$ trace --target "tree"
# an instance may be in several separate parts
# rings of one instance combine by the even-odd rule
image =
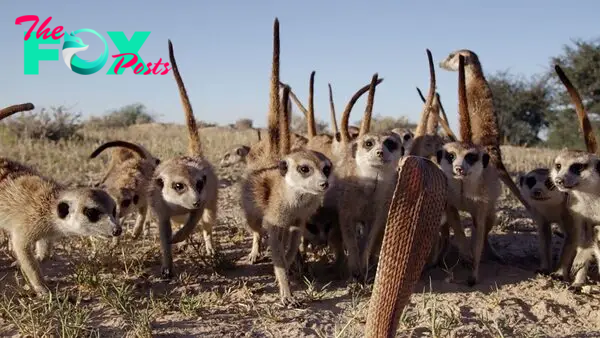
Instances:
[[[552,93],[546,77],[535,77],[530,80],[525,80],[521,76],[517,77],[511,75],[506,71],[500,71],[488,77],[488,82],[492,91],[500,129],[500,139],[502,143],[522,146],[527,145],[535,145],[541,143],[539,132],[549,125],[546,115],[552,104]]]
[[[563,54],[551,58],[551,66],[547,76],[554,81],[554,112],[549,117],[550,123],[547,146],[558,148],[567,147],[579,149],[585,149],[579,124],[570,98],[564,86],[560,81],[554,70],[554,65],[558,63],[579,92],[593,127],[598,138],[600,111],[600,39],[590,41],[574,40],[572,45],[563,45]]]

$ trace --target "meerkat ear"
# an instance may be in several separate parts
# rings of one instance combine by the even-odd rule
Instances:
[[[438,150],[436,153],[436,159],[438,164],[441,164],[441,160],[444,154],[444,151],[442,150]]]
[[[162,178],[157,178],[156,180],[155,178],[155,183],[158,187],[162,189],[164,186],[164,182]]]
[[[61,201],[57,206],[57,215],[58,215],[60,219],[64,219],[68,216],[69,212],[69,205],[67,202]]]
[[[482,160],[483,168],[487,168],[487,167],[489,163],[490,158],[489,154],[485,153],[482,156]]]
[[[241,147],[237,149],[236,150],[236,154],[241,157],[245,155],[246,153],[247,155],[247,151],[246,148],[242,147]]]
[[[519,186],[522,186],[523,184],[524,177],[523,175],[519,175]]]
[[[287,172],[288,168],[287,162],[285,160],[281,160],[280,162],[279,160],[278,166],[281,176],[285,176]]]

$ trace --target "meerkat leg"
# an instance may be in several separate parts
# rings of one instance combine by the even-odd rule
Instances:
[[[359,250],[357,234],[356,233],[356,223],[352,221],[350,215],[352,211],[347,212],[340,212],[339,218],[340,222],[340,228],[342,236],[343,245],[347,253],[347,265],[348,271],[352,277],[359,279],[363,271],[361,267],[361,258]]]
[[[578,240],[581,235],[583,224],[582,219],[576,218],[566,224],[563,225],[564,233],[565,236],[563,242],[557,269],[550,276],[555,279],[566,281],[570,280],[570,274],[572,263],[576,255],[577,251]]]
[[[288,263],[286,261],[286,257],[287,251],[285,247],[287,229],[272,225],[268,227],[269,231],[269,245],[271,249],[271,254],[274,270],[275,278],[278,284],[279,288],[281,301],[284,306],[289,306],[296,307],[300,305],[299,301],[294,298],[291,292],[287,272]]]
[[[496,223],[496,216],[495,212],[491,212],[486,218],[485,229],[486,236],[484,244],[484,256],[486,260],[492,260],[502,264],[506,264],[505,260],[502,257],[495,249],[493,244],[489,241],[489,234]]]
[[[551,225],[550,223],[540,219],[537,223],[538,225],[538,233],[540,262],[540,266],[537,272],[545,275],[550,273],[552,270],[552,238]]]
[[[216,251],[213,244],[212,231],[217,219],[217,199],[211,201],[211,202],[204,210],[202,214],[201,222],[203,234],[206,250],[207,255],[211,256],[215,255]]]
[[[467,281],[468,286],[473,286],[478,283],[479,277],[479,269],[484,249],[486,238],[486,226],[485,222],[486,218],[486,214],[484,210],[477,210],[473,216],[474,223],[475,237],[475,241],[473,247],[473,258],[474,256],[472,271]]]
[[[362,259],[364,266],[368,269],[370,265],[371,257],[379,254],[381,244],[382,244],[387,218],[389,207],[388,208],[380,210],[377,214],[374,222],[372,227],[367,233],[367,242],[362,255]]]
[[[53,244],[51,240],[47,239],[41,239],[36,242],[35,247],[35,253],[36,259],[40,262],[42,262],[48,258],[52,255],[52,246]]]
[[[205,209],[197,210],[190,213],[187,218],[183,226],[178,229],[176,233],[172,237],[171,244],[175,244],[183,241],[189,237],[194,231],[200,218],[202,215]],[[192,215],[196,215],[193,218]]]
[[[146,221],[147,216],[148,208],[147,206],[139,206],[138,209],[135,224],[132,233],[132,238],[137,239],[144,229]]]
[[[584,221],[583,226],[581,230],[576,251],[576,254],[572,264],[572,271],[576,273],[571,288],[578,289],[585,284],[588,273],[589,264],[593,258],[594,252],[593,226]]]
[[[13,232],[12,241],[13,249],[20,267],[24,275],[31,285],[37,294],[43,295],[48,294],[48,290],[42,278],[39,264],[32,250],[32,246],[21,236]]]
[[[173,241],[172,231],[170,218],[166,215],[159,215],[159,227],[162,256],[162,269],[161,273],[164,278],[168,279],[172,278],[174,274],[173,269],[172,249]],[[201,211],[193,211],[188,216],[183,227],[189,227],[189,224],[196,224],[201,216]]]
[[[473,255],[470,243],[467,238],[465,234],[464,229],[462,225],[459,213],[457,209],[448,205],[446,211],[447,222],[453,231],[454,235],[454,240],[459,251],[459,255],[465,262],[469,263],[473,263]]]

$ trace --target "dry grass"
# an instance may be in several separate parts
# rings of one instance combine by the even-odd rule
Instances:
[[[355,285],[330,277],[328,266],[311,261],[308,276],[295,278],[294,293],[306,302],[302,309],[280,310],[274,305],[278,298],[276,286],[268,260],[251,267],[243,260],[250,248],[250,237],[244,228],[244,220],[238,205],[237,181],[241,167],[217,169],[221,180],[220,213],[215,235],[219,254],[214,260],[205,257],[200,236],[196,235],[189,245],[174,253],[177,276],[171,283],[159,280],[160,253],[154,227],[149,237],[134,242],[127,233],[119,246],[112,250],[103,245],[95,257],[90,257],[90,241],[82,238],[72,238],[58,243],[53,257],[41,266],[51,286],[58,290],[53,298],[45,300],[30,297],[24,289],[24,281],[18,270],[7,268],[13,260],[0,236],[0,336],[88,336],[116,337],[185,336],[219,337],[260,336],[361,337],[363,332],[371,285]],[[411,302],[402,315],[398,335],[417,337],[521,337],[600,336],[600,305],[596,284],[589,294],[576,295],[569,292],[564,285],[532,273],[537,266],[537,242],[535,228],[515,199],[504,195],[499,207],[499,224],[491,239],[509,263],[504,265],[486,261],[482,267],[483,283],[472,289],[463,285],[468,271],[459,264],[448,262],[448,268],[425,271]],[[110,130],[81,129],[83,140],[57,142],[18,140],[5,130],[0,130],[1,154],[30,164],[64,182],[87,185],[103,171],[103,161],[86,159],[90,152],[102,141],[116,138],[139,142],[162,159],[186,152],[187,142],[186,130],[181,126],[162,124],[148,124]],[[212,127],[200,130],[208,157],[214,164],[232,144],[250,144],[256,142],[256,133],[251,130],[237,131],[227,128]],[[503,147],[505,163],[513,173],[528,171],[538,166],[550,164],[555,152],[550,150]]]

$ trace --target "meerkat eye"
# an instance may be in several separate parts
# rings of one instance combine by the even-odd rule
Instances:
[[[126,199],[122,201],[120,205],[122,208],[126,208],[130,205],[131,201],[130,199]]]
[[[477,162],[479,158],[478,154],[470,153],[469,153],[464,157],[466,162],[470,165],[472,165]]]
[[[525,182],[529,189],[532,189],[535,185],[537,183],[537,179],[536,181],[535,177],[527,177],[525,181]]]
[[[407,135],[404,135],[403,139],[405,140],[403,141],[408,141],[411,137],[411,135],[410,134],[406,134]]]
[[[372,140],[366,140],[363,145],[365,148],[369,149],[373,147],[374,143]]]
[[[99,209],[95,208],[90,208],[84,207],[83,212],[86,217],[87,217],[89,221],[93,223],[97,222],[100,218],[101,212]],[[116,212],[116,207],[115,210],[112,212]]]
[[[331,172],[331,167],[327,165],[323,167],[323,173],[326,177],[330,177],[329,176]]]
[[[560,170],[561,168],[561,164],[559,163],[555,163],[555,168],[556,170]]]
[[[185,185],[183,183],[175,182],[173,184],[172,182],[172,187],[175,191],[180,192],[185,188]]]
[[[555,186],[550,178],[547,178],[544,183],[547,189],[550,190],[554,190],[555,188]]]
[[[579,174],[586,169],[587,165],[588,164],[580,163],[576,163],[572,165],[571,165],[569,169],[572,172],[576,174]]]
[[[454,161],[456,157],[454,153],[450,152],[447,152],[446,154],[446,158],[449,163],[453,163],[453,161]]]
[[[297,167],[298,172],[305,175],[309,173],[310,171],[310,167],[307,165],[302,165]]]

